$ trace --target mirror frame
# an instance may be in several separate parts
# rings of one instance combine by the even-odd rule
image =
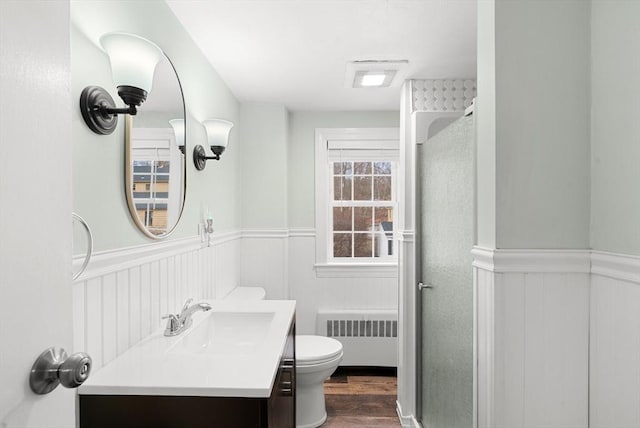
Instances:
[[[179,223],[183,214],[186,201],[187,183],[187,167],[186,154],[189,153],[187,141],[187,122],[186,107],[182,85],[175,67],[169,57],[163,52],[164,56],[173,70],[179,87],[182,100],[183,115],[185,124],[184,129],[184,146],[182,176],[183,184],[183,196],[179,214],[175,223],[164,233],[160,235],[156,235],[152,233],[147,229],[138,216],[135,204],[131,182],[133,175],[133,168],[131,154],[131,144],[133,124],[133,119],[131,115],[124,115],[125,123],[125,148],[124,159],[125,163],[124,174],[125,172],[124,181],[125,193],[130,215],[137,228],[147,237],[156,240],[161,240],[166,238],[171,235]]]

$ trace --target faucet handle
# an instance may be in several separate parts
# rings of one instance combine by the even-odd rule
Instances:
[[[162,319],[168,319],[167,325],[165,331],[165,335],[167,332],[171,333],[175,332],[179,327],[180,326],[180,322],[177,316],[173,314],[167,314],[162,316]]]

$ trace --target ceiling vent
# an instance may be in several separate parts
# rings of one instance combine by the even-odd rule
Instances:
[[[403,82],[405,77],[408,60],[363,60],[361,61],[355,61],[347,63],[345,81],[345,87],[350,88],[372,88],[399,87]]]

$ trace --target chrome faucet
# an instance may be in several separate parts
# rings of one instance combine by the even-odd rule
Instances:
[[[211,305],[205,302],[201,302],[191,305],[193,299],[189,298],[184,304],[182,310],[179,315],[171,314],[163,315],[162,319],[168,319],[167,325],[164,334],[166,336],[175,336],[181,333],[190,327],[192,323],[192,315],[198,311],[208,311],[212,309]]]

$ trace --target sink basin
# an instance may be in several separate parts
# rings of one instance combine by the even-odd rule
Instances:
[[[194,313],[192,326],[178,336],[164,337],[164,326],[157,329],[154,333],[94,372],[91,376],[78,390],[79,395],[128,395],[269,398],[271,394],[291,323],[295,318],[295,301],[233,301],[211,300],[212,310]]]
[[[181,354],[235,355],[244,355],[260,351],[266,340],[270,325],[275,315],[275,312],[213,312],[206,320],[184,333],[184,337],[168,350],[168,353]]]

